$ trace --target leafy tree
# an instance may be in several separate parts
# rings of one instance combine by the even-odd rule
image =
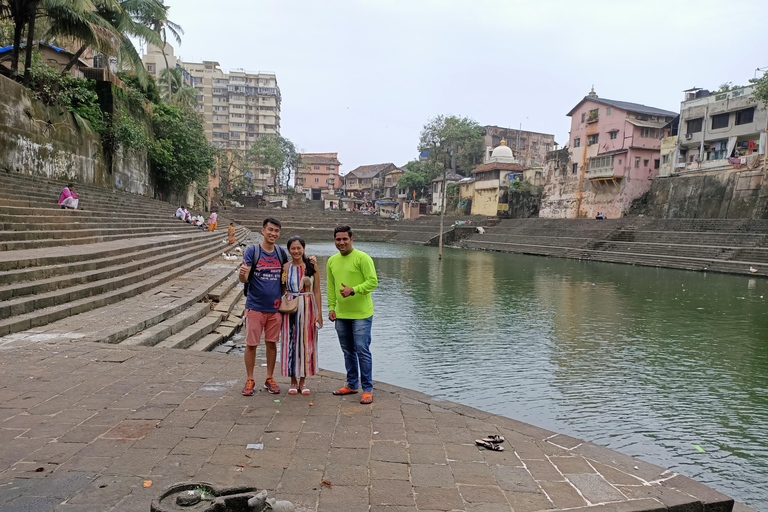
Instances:
[[[422,152],[429,152],[429,157],[422,164],[423,172],[430,180],[450,169],[452,153],[456,150],[456,169],[459,174],[468,175],[473,167],[482,162],[483,150],[483,136],[482,127],[475,121],[467,117],[447,116],[439,115],[425,124],[420,135],[418,150]]]
[[[768,72],[765,72],[761,78],[750,79],[750,83],[754,86],[754,98],[758,101],[763,101],[763,108],[768,109]]]
[[[398,188],[419,190],[428,185],[429,181],[427,177],[423,173],[416,171],[410,171],[405,173],[398,179],[397,184]]]
[[[192,107],[198,104],[196,97],[197,95],[197,90],[184,84],[183,68],[165,69],[161,70],[160,76],[158,82],[163,88],[163,99],[168,103],[179,106]]]
[[[268,136],[258,138],[252,145],[248,154],[248,163],[249,163],[261,168],[268,168],[272,171],[276,184],[281,183],[284,188],[287,188],[290,180],[300,165],[300,157],[293,143],[289,139],[279,136]]]
[[[158,183],[162,188],[183,191],[195,181],[201,184],[206,184],[209,170],[215,168],[217,150],[206,140],[203,125],[199,115],[190,108],[182,108],[170,105],[154,105],[151,119],[155,139],[149,146],[150,161]]]

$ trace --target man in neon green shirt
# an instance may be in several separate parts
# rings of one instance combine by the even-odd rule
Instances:
[[[370,350],[372,321],[374,309],[370,293],[379,285],[373,260],[368,254],[353,248],[353,236],[350,226],[339,226],[334,229],[334,241],[339,253],[330,257],[327,263],[327,297],[329,309],[329,320],[334,322],[342,351],[344,355],[347,374],[347,381],[345,386],[334,392],[335,396],[358,393],[358,381],[361,381],[363,392],[360,403],[367,404],[372,403],[372,358]]]

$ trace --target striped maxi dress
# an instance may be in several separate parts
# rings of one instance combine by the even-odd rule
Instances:
[[[298,378],[313,376],[317,371],[317,328],[316,323],[318,311],[313,294],[314,277],[310,277],[312,284],[308,290],[302,290],[301,285],[305,272],[303,266],[299,267],[289,264],[286,274],[286,294],[300,293],[297,312],[289,314],[283,314],[283,322],[281,336],[281,375]]]

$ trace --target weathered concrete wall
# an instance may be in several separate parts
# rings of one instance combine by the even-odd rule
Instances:
[[[509,195],[508,210],[506,216],[512,218],[527,218],[538,217],[542,198],[541,193],[523,192],[519,192],[511,191]]]
[[[0,76],[0,169],[20,173],[74,181],[106,188],[113,188],[144,195],[152,195],[153,191],[146,152],[138,151],[118,152],[114,158],[111,172],[106,165],[100,135],[80,129],[67,109],[48,107],[35,99],[32,93],[16,82]]]
[[[723,218],[768,219],[768,170],[756,170],[754,171],[735,171],[693,176],[680,176],[654,180],[651,186],[648,205],[648,215],[660,218]]]

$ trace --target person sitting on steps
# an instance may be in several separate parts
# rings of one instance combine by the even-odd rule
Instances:
[[[77,209],[79,204],[79,196],[75,193],[74,188],[74,184],[70,183],[62,190],[58,203],[62,209]]]

